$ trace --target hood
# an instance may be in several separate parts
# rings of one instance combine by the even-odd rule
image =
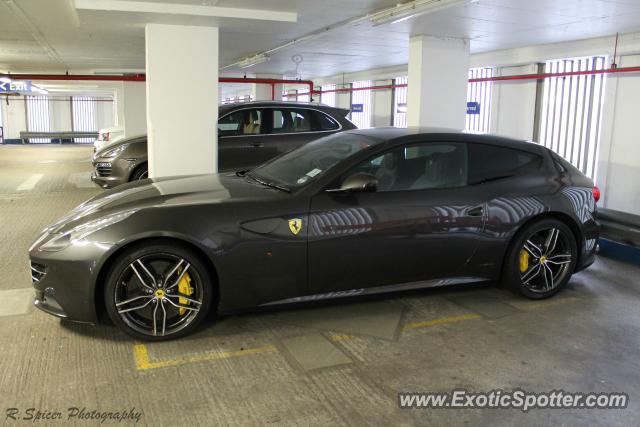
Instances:
[[[147,139],[147,135],[138,136],[127,138],[121,139],[103,146],[103,147],[94,154],[94,159],[102,157],[105,153],[118,147],[126,144],[139,143],[145,143],[146,145]]]
[[[54,233],[63,232],[85,222],[100,218],[101,216],[113,214],[124,211],[138,210],[176,206],[189,206],[194,205],[231,203],[243,201],[260,201],[273,200],[289,196],[285,192],[264,186],[246,177],[239,177],[234,174],[209,174],[161,178],[126,184],[105,192],[85,202],[74,209],[67,215],[48,228],[47,230]]]

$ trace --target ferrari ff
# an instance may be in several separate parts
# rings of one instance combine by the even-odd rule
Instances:
[[[551,151],[539,145],[493,136],[467,134],[448,130],[387,128],[349,131],[328,136],[280,156],[249,172],[149,179],[112,189],[86,202],[43,231],[29,250],[36,307],[56,316],[82,322],[96,323],[103,309],[117,326],[138,340],[166,340],[190,334],[211,311],[223,314],[262,307],[384,292],[466,283],[498,282],[531,299],[548,298],[561,290],[573,274],[594,262],[599,227],[594,217],[599,191],[592,180]]]

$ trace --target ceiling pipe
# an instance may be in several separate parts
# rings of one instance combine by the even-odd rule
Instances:
[[[564,77],[588,75],[616,74],[629,73],[640,73],[640,67],[627,67],[625,68],[614,68],[599,70],[591,70],[555,73],[529,74],[505,76],[498,76],[468,79],[468,83],[493,82],[527,80],[542,80],[547,78]],[[313,94],[334,93],[346,93],[365,90],[380,90],[402,88],[408,87],[408,84],[394,84],[390,85],[383,85],[355,88],[344,88],[328,90],[314,90]],[[288,97],[295,97],[297,94],[289,94]]]
[[[146,75],[142,74],[130,75],[107,75],[75,74],[0,74],[0,78],[5,77],[14,80],[58,81],[100,81],[123,82],[142,82],[146,81]],[[272,99],[275,99],[275,84],[287,84],[308,86],[310,92],[314,92],[314,85],[313,81],[307,80],[285,79],[252,78],[242,77],[236,78],[232,77],[219,77],[219,83],[250,84],[269,84],[272,88]]]
[[[610,74],[627,73],[635,73],[640,72],[640,67],[628,67],[624,68],[613,68],[598,70],[593,70],[577,71],[553,73],[529,74],[505,76],[496,76],[490,77],[469,79],[469,83],[486,82],[511,81],[522,80],[539,80],[548,78],[577,76],[590,75]]]
[[[251,78],[241,77],[237,78],[231,77],[219,77],[219,83],[249,84],[268,84],[272,86],[272,99],[275,99],[275,84],[291,84],[308,86],[309,92],[303,94],[342,93],[365,90],[379,90],[401,88],[407,87],[407,84],[383,85],[358,88],[346,88],[323,91],[314,89],[314,83],[310,80]],[[469,79],[469,83],[532,80],[539,80],[548,78],[608,74],[640,73],[640,67],[626,67],[622,68],[612,68],[600,70],[592,70],[552,73],[499,76]],[[4,77],[17,80],[81,81],[112,81],[135,82],[145,82],[147,77],[143,74],[131,75],[101,75],[37,74],[0,74],[0,78]],[[297,94],[290,94],[292,98]]]

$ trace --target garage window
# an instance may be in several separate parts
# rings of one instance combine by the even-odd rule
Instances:
[[[354,89],[352,93],[352,106],[351,121],[359,128],[367,128],[371,127],[371,90],[369,89],[357,90],[361,88],[367,88],[372,86],[372,82],[369,80],[365,81],[361,81],[353,82],[352,87]]]
[[[97,117],[97,103],[96,98],[79,96],[75,96],[71,98],[72,118],[73,131],[98,132]],[[96,138],[76,138],[73,142],[84,143],[93,143]]]
[[[468,84],[467,101],[466,130],[470,132],[479,133],[490,133],[490,123],[492,92],[493,82],[474,82]],[[488,78],[493,77],[493,68],[473,68],[469,70],[469,79]]]
[[[327,91],[336,91],[336,84],[326,85],[321,86],[321,103],[334,107],[336,106],[336,92],[324,92]]]
[[[48,96],[26,96],[27,118],[27,125],[28,131],[37,132],[52,132],[51,117],[51,108],[50,101]],[[32,138],[28,140],[31,143],[51,143],[51,138]]]
[[[597,159],[606,81],[606,75],[602,74],[545,78],[543,89],[543,99],[539,124],[539,143],[552,150],[568,161],[588,176],[595,179],[597,174]],[[595,56],[547,61],[545,65],[545,73],[559,73],[576,71],[601,70],[606,68],[607,56]]]
[[[407,87],[400,87],[394,89],[393,119],[393,126],[402,128],[407,127]],[[408,76],[398,77],[394,79],[394,85],[404,84],[408,84]]]

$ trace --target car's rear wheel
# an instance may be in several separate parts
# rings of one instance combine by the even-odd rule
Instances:
[[[136,169],[131,176],[130,181],[133,182],[142,180],[148,178],[148,166],[147,164],[143,164]]]
[[[503,279],[510,288],[529,298],[536,299],[541,299],[549,297],[560,291],[569,280],[574,270],[577,259],[577,247],[574,235],[570,228],[564,223],[558,220],[549,218],[534,222],[518,233],[507,255]]]
[[[202,322],[210,308],[212,299],[212,281],[205,265],[196,254],[188,248],[181,245],[159,243],[133,248],[121,255],[110,270],[105,289],[104,295],[107,312],[112,321],[122,330],[133,337],[144,340],[159,341],[177,338],[189,334]]]

